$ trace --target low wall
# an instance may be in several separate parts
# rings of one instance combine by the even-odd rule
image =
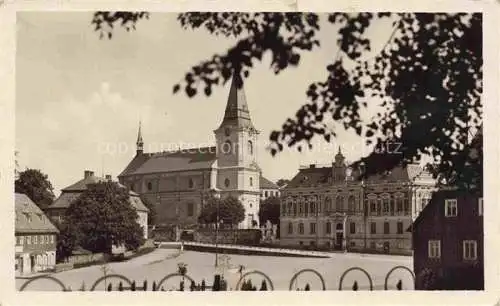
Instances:
[[[65,271],[73,269],[74,265],[73,263],[60,263],[55,265],[55,273]]]
[[[194,233],[194,241],[202,243],[213,243],[216,239],[217,235],[217,241],[222,244],[254,245],[259,245],[261,238],[261,231],[258,229],[221,229],[217,232],[213,229],[200,229]]]
[[[102,253],[96,253],[94,254],[89,254],[73,255],[68,257],[66,261],[67,263],[76,264],[83,264],[98,261],[100,261],[104,259],[104,254]]]

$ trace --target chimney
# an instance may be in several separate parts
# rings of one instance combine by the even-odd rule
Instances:
[[[105,175],[106,182],[107,181],[112,181],[112,176],[109,174]]]
[[[89,170],[85,170],[84,173],[84,177],[85,179],[90,177],[94,176],[94,172]]]

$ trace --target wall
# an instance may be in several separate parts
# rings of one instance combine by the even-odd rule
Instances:
[[[94,253],[96,254],[91,254],[73,255],[68,257],[66,262],[68,263],[75,264],[81,264],[93,262],[103,260],[104,258],[104,254],[102,253]]]
[[[261,233],[260,229],[219,229],[217,236],[218,237],[217,242],[223,244],[231,244],[252,245],[256,245],[260,243]],[[216,239],[216,234],[215,230],[211,229],[201,229],[194,233],[194,241],[202,243],[215,243]]]

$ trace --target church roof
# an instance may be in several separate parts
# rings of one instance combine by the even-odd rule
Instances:
[[[261,175],[259,181],[260,189],[279,189],[279,185],[278,187],[276,184],[262,176]]]
[[[15,193],[15,212],[16,216],[15,227],[15,233],[58,233],[58,230],[46,216],[43,212],[27,195],[19,193]]]
[[[250,128],[256,130],[251,120],[249,111],[243,86],[243,81],[241,77],[238,73],[234,72],[232,80],[227,103],[225,111],[223,120],[220,126],[228,125],[232,125],[236,126],[240,128]]]
[[[201,148],[195,148],[179,150],[177,151],[138,155],[131,161],[127,167],[119,176],[165,172],[181,171],[211,168],[216,160],[216,147],[203,147]]]

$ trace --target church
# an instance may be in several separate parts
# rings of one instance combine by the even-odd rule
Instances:
[[[155,222],[157,226],[174,226],[180,229],[187,229],[194,228],[201,209],[208,199],[213,196],[224,198],[230,196],[237,198],[243,205],[245,209],[245,219],[237,227],[243,229],[258,227],[258,215],[261,195],[264,189],[269,190],[269,180],[262,177],[262,171],[258,165],[257,152],[257,144],[259,132],[254,126],[251,120],[241,77],[235,73],[231,81],[231,85],[223,119],[220,125],[214,131],[216,142],[215,146],[181,149],[174,151],[152,152],[144,152],[144,144],[140,125],[138,134],[136,154],[118,177],[120,182],[139,194],[156,207],[157,215]],[[275,191],[279,192],[279,188],[274,183]]]

